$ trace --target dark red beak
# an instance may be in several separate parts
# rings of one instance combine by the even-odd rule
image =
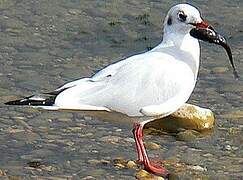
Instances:
[[[202,23],[197,23],[195,24],[196,28],[205,28],[205,29],[209,27],[209,24],[205,21],[200,22]]]
[[[188,23],[196,27],[197,28],[206,29],[212,26],[208,26],[210,25],[205,21],[203,21],[199,23]]]

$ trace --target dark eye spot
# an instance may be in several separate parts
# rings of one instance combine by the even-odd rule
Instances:
[[[181,22],[185,22],[187,17],[187,15],[184,15],[186,14],[182,11],[179,11],[178,13],[178,17]]]
[[[171,25],[172,23],[172,18],[173,17],[169,16],[167,22],[168,25]]]

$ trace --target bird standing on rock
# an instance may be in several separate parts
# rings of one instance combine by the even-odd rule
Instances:
[[[224,38],[205,22],[196,8],[188,4],[178,4],[171,8],[165,18],[164,23],[164,32],[163,41],[150,51],[132,56],[108,66],[98,72],[91,77],[81,79],[68,83],[53,91],[48,93],[30,96],[22,99],[8,102],[5,104],[12,105],[28,105],[35,106],[50,110],[85,110],[108,111],[115,111],[120,112],[129,116],[137,117],[138,121],[134,125],[133,131],[138,155],[138,161],[143,164],[145,169],[153,173],[166,176],[168,172],[165,168],[157,166],[150,161],[147,155],[143,141],[143,128],[145,124],[155,119],[167,116],[179,109],[189,98],[195,86],[197,78],[199,66],[200,48],[198,39],[223,46],[226,50],[233,68],[235,77],[238,77],[233,61],[231,51]]]

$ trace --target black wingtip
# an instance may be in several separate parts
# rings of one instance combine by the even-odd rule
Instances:
[[[23,105],[32,106],[52,106],[55,102],[55,100],[56,96],[54,95],[34,95],[32,96],[26,97],[24,98],[11,101],[4,103],[6,105],[14,105],[25,106]]]
[[[6,105],[13,105],[13,102],[11,101],[7,102],[3,103]]]
[[[41,94],[38,94],[26,97],[22,97],[22,99],[12,100],[14,101],[10,101],[3,103],[6,105],[19,105],[36,106],[52,106],[55,102],[55,100],[58,94],[59,94],[65,90],[69,88],[68,87],[57,91],[58,90],[54,91]]]
[[[15,100],[6,102],[3,104],[8,105],[28,105],[28,102],[24,99],[18,99],[20,100]]]

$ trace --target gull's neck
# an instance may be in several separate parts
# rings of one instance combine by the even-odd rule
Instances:
[[[168,53],[174,56],[176,56],[175,59],[182,61],[183,61],[188,64],[191,68],[194,74],[195,78],[196,79],[198,72],[199,66],[200,48],[198,40],[194,38],[188,33],[182,34],[184,33],[176,33],[169,31],[168,32],[165,28],[164,33],[163,40],[159,45],[155,47],[152,51],[163,52]]]

